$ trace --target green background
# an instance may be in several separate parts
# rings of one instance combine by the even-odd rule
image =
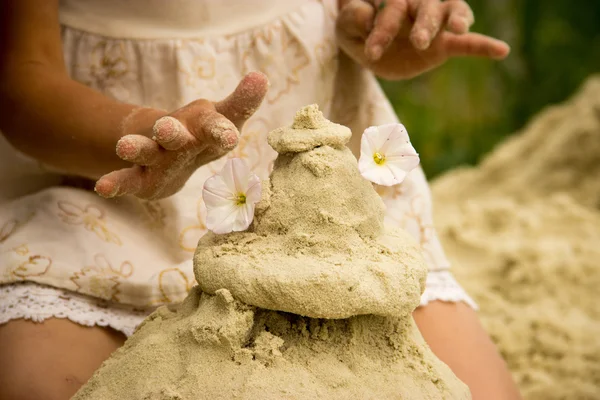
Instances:
[[[483,33],[505,40],[512,48],[511,54],[506,60],[498,62],[481,59],[454,59],[435,70],[409,81],[393,82],[381,82],[402,122],[406,125],[412,141],[421,156],[422,165],[429,178],[456,166],[475,163],[506,136],[519,130],[536,113],[548,105],[563,101],[573,93],[589,75],[600,72],[600,0],[468,0],[476,18],[472,31]]]

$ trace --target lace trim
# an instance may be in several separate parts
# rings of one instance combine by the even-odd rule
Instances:
[[[104,301],[62,289],[55,288],[31,282],[0,285],[0,325],[11,320],[24,318],[37,322],[41,322],[49,318],[66,318],[80,325],[110,327],[123,333],[128,337],[132,335],[135,329],[152,310],[141,310]],[[476,310],[477,305],[458,283],[449,271],[432,271],[427,275],[426,289],[421,298],[421,307],[435,300],[451,302],[464,302]]]
[[[438,271],[430,271],[427,276],[426,284],[426,288],[421,298],[420,306],[423,306],[433,301],[437,300],[449,302],[464,302],[475,310],[479,309],[477,305],[474,301],[465,291],[455,279],[449,270],[440,270]]]
[[[66,318],[80,325],[110,327],[123,333],[128,337],[132,335],[135,329],[152,310],[141,310],[108,302],[88,296],[78,294],[68,290],[60,289],[30,282],[25,282],[0,286],[0,325],[14,319],[27,319],[37,322],[41,322],[49,318]]]

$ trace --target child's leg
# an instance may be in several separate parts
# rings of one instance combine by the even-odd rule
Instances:
[[[66,319],[53,319],[39,323],[23,320],[14,320],[0,326],[0,400],[68,400],[90,378],[93,373],[110,354],[124,343],[125,336],[111,329],[98,327],[85,327],[74,323]]]
[[[481,325],[475,311],[464,303],[450,303],[435,301],[416,309],[413,316],[424,338],[434,353],[451,368],[454,373],[471,389],[473,400],[516,400],[521,398],[514,382],[507,367],[490,338]]]

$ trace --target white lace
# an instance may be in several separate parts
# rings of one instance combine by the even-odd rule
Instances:
[[[421,298],[420,306],[423,306],[433,301],[438,300],[448,302],[464,302],[475,310],[479,308],[474,301],[465,291],[455,279],[449,270],[441,270],[437,271],[430,271],[427,276],[426,284],[426,288]]]
[[[0,285],[0,325],[11,320],[24,318],[37,322],[50,318],[66,318],[80,325],[110,327],[128,336],[132,335],[135,329],[152,310],[141,310],[100,300],[89,296],[78,294],[68,290],[51,287],[31,282]],[[452,302],[464,302],[477,310],[477,305],[458,283],[449,271],[431,271],[427,277],[426,289],[421,298],[421,306],[425,305],[432,301],[437,300]]]
[[[31,282],[25,282],[0,286],[0,324],[16,319],[27,319],[37,322],[41,322],[49,318],[66,318],[80,325],[110,327],[128,336],[132,335],[135,329],[152,310],[140,310],[100,300],[89,296],[81,295],[71,291],[47,286]]]

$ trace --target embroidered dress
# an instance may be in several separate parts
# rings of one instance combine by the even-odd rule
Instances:
[[[69,74],[74,79],[119,101],[172,111],[200,97],[218,101],[228,95],[247,71],[261,71],[268,75],[271,86],[263,105],[244,127],[239,146],[226,157],[240,157],[263,179],[269,175],[276,154],[267,144],[266,135],[272,129],[288,124],[299,107],[316,102],[329,120],[351,127],[354,140],[360,141],[360,133],[368,126],[397,122],[397,118],[372,73],[356,65],[336,48],[334,34],[337,6],[335,0],[237,1],[205,0],[65,0],[60,5],[64,57]],[[204,181],[224,166],[225,157],[199,169],[179,193],[161,201],[145,201],[130,197],[113,200],[102,199],[91,191],[62,184],[62,177],[14,150],[0,134],[0,323],[17,318],[40,320],[51,317],[66,317],[80,324],[110,326],[127,334],[156,306],[182,300],[195,282],[191,260],[198,240],[205,232],[205,209],[201,196]],[[431,270],[421,304],[436,300],[473,302],[453,279],[447,261],[432,224],[430,191],[421,168],[417,168],[398,186],[376,188],[387,206],[386,223],[405,228],[421,245]]]

